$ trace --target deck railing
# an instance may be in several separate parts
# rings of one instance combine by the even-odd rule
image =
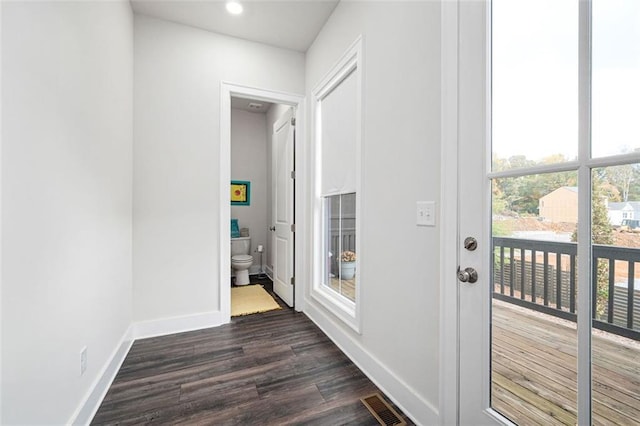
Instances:
[[[493,237],[494,262],[492,262],[494,283],[493,294],[495,298],[572,321],[577,321],[576,309],[577,255],[577,243],[555,242],[502,237]],[[640,341],[640,291],[635,289],[635,262],[640,262],[640,249],[600,245],[593,245],[592,251],[593,261],[593,272],[592,289],[593,293],[592,320],[593,327]],[[598,297],[598,279],[601,283]]]

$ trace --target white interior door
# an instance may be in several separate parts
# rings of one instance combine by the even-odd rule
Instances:
[[[294,304],[294,287],[293,283],[294,272],[293,268],[294,262],[294,233],[292,229],[294,222],[294,180],[292,176],[294,169],[294,138],[295,128],[292,124],[293,114],[291,107],[274,125],[273,134],[273,151],[272,155],[273,167],[273,198],[272,203],[274,224],[271,228],[273,235],[272,239],[274,292],[292,308]]]

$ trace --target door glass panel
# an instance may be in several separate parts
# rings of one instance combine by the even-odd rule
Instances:
[[[592,5],[593,32],[592,37],[592,152],[594,157],[627,153],[640,149],[640,129],[638,122],[640,111],[640,3],[636,0],[593,0]]]
[[[578,21],[578,0],[493,0],[492,6],[492,155],[494,171],[524,167],[539,164],[554,164],[576,159],[578,150]]]
[[[578,216],[578,198],[577,177],[576,172],[564,172],[492,180],[493,289],[491,336],[491,407],[514,422],[520,424],[575,424],[577,420],[577,373],[576,280],[577,258],[576,231]]]
[[[594,424],[637,424],[640,420],[640,383],[638,379],[640,369],[640,163],[592,170],[592,222],[594,269],[592,287],[593,313],[594,319],[592,333],[592,414]]]
[[[581,364],[591,361],[591,388],[580,393],[581,403],[591,396],[593,424],[640,424],[640,243],[640,163],[592,169],[591,217],[592,240],[579,243],[592,245],[591,274],[577,277],[577,246],[578,196],[576,172],[551,173],[492,179],[492,222],[491,407],[518,424],[575,424],[577,420],[577,293],[591,292],[592,327],[581,330],[581,337],[591,337],[590,352],[580,353]],[[502,171],[577,160],[578,128],[589,129],[582,142],[594,158],[640,151],[640,9],[638,0],[541,0],[492,0],[492,170],[498,177]],[[591,102],[590,122],[578,122],[578,74],[592,78],[582,82],[582,99]],[[582,73],[578,72],[578,38],[592,47],[582,63]],[[578,17],[578,6],[592,4],[591,27]],[[579,166],[590,167],[582,158]]]

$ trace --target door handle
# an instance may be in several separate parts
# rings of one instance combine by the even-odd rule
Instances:
[[[470,267],[468,267],[463,270],[461,270],[459,266],[458,268],[457,275],[459,281],[464,282],[474,283],[478,281],[478,276],[477,272],[474,268]]]
[[[269,228],[270,231],[275,231],[276,229],[276,227],[274,226],[272,226],[270,227]]]

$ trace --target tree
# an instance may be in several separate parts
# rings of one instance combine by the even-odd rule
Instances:
[[[616,166],[605,169],[606,178],[608,182],[617,187],[621,195],[623,203],[629,200],[629,196],[631,185],[636,179],[637,172],[631,164],[624,165]]]
[[[597,244],[611,245],[614,243],[613,234],[613,230],[608,217],[608,209],[606,205],[606,197],[604,191],[603,182],[595,177],[592,184],[592,243]]]
[[[628,166],[632,169],[632,177],[629,183],[628,192],[627,197],[628,195],[628,200],[635,201],[640,200],[640,164],[633,164]]]
[[[504,178],[495,180],[495,185],[493,189],[494,199],[498,202],[493,206],[504,211],[516,213],[522,215],[538,215],[539,198],[563,186],[576,186],[577,178],[574,172],[565,173],[553,173],[529,175],[511,178]],[[568,161],[562,154],[555,154],[544,158],[539,162],[527,159],[524,155],[513,156],[506,159],[493,157],[493,171],[501,171],[519,168],[524,168],[542,164],[554,164]]]
[[[567,162],[569,160],[562,154],[554,154],[543,158],[540,162],[540,164],[554,164]]]
[[[606,204],[605,185],[601,177],[594,173],[592,181],[592,206],[591,210],[592,244],[613,245],[614,241],[613,234],[613,229],[609,221],[608,214],[608,210]],[[597,272],[597,282],[596,307],[596,316],[601,319],[605,313],[609,296],[608,292],[609,286],[608,287],[609,268],[608,261],[604,259],[598,259]],[[572,236],[572,241],[577,242],[577,227]]]
[[[602,192],[604,196],[608,202],[617,202],[621,201],[621,195],[619,190],[616,186],[612,184],[607,182],[603,182],[601,186]]]
[[[492,180],[492,214],[503,214],[507,212],[507,203],[504,199],[503,193],[499,187],[496,180]]]

